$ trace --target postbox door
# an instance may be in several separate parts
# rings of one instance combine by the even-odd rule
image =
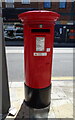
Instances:
[[[29,69],[30,67],[29,71],[30,70],[29,74],[30,72],[29,78],[30,76],[29,82],[29,86],[33,88],[43,88],[48,87],[51,83],[51,78],[50,74],[51,75],[52,59],[52,53],[53,39],[51,34],[45,34],[47,35],[43,34],[42,35],[38,34],[34,34],[36,35],[31,34],[29,42],[30,44],[30,52],[29,54],[30,58],[29,60],[30,64],[29,67],[30,65]]]

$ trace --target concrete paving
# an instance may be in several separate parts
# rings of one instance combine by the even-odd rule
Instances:
[[[51,99],[51,103],[49,112],[46,110],[49,108],[39,110],[31,109],[26,106],[24,102],[24,83],[22,82],[11,82],[9,83],[10,89],[11,105],[12,109],[14,106],[17,110],[17,112],[15,116],[7,116],[6,120],[9,120],[10,117],[10,119],[11,120],[11,118],[13,118],[13,120],[15,120],[15,118],[31,118],[29,117],[33,118],[35,117],[36,119],[41,118],[46,118],[44,119],[53,118],[73,118],[73,80],[67,81],[69,80],[64,81],[66,80],[52,80],[52,86]]]

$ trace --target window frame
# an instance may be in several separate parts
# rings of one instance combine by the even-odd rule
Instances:
[[[62,9],[66,8],[67,2],[66,0],[64,1],[60,0],[59,4],[59,8]],[[64,4],[66,5],[63,5]]]
[[[51,0],[44,0],[44,8],[51,8],[52,4]],[[51,5],[49,7],[45,6],[46,3],[49,3]]]
[[[26,0],[21,0],[21,3],[24,4],[30,4],[30,1],[30,0],[29,1],[29,2],[23,2]]]
[[[11,0],[5,0],[5,4],[6,8],[14,8],[14,0],[10,1]],[[9,7],[9,5],[10,5],[10,6]]]

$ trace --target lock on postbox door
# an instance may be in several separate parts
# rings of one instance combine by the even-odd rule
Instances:
[[[28,11],[30,12],[26,12],[19,15],[19,17],[22,21],[24,25],[24,52],[25,70],[25,100],[28,106],[35,108],[42,108],[46,107],[50,104],[51,94],[51,80],[52,62],[53,47],[54,35],[54,28],[55,22],[59,17],[60,15],[54,12],[48,11]]]

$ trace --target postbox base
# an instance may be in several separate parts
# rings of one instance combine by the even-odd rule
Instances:
[[[24,85],[25,87],[25,102],[27,105],[28,106],[32,108],[41,109],[39,108],[44,108],[50,105],[51,99],[51,85],[48,87],[41,89],[37,89],[31,88],[26,85]]]

